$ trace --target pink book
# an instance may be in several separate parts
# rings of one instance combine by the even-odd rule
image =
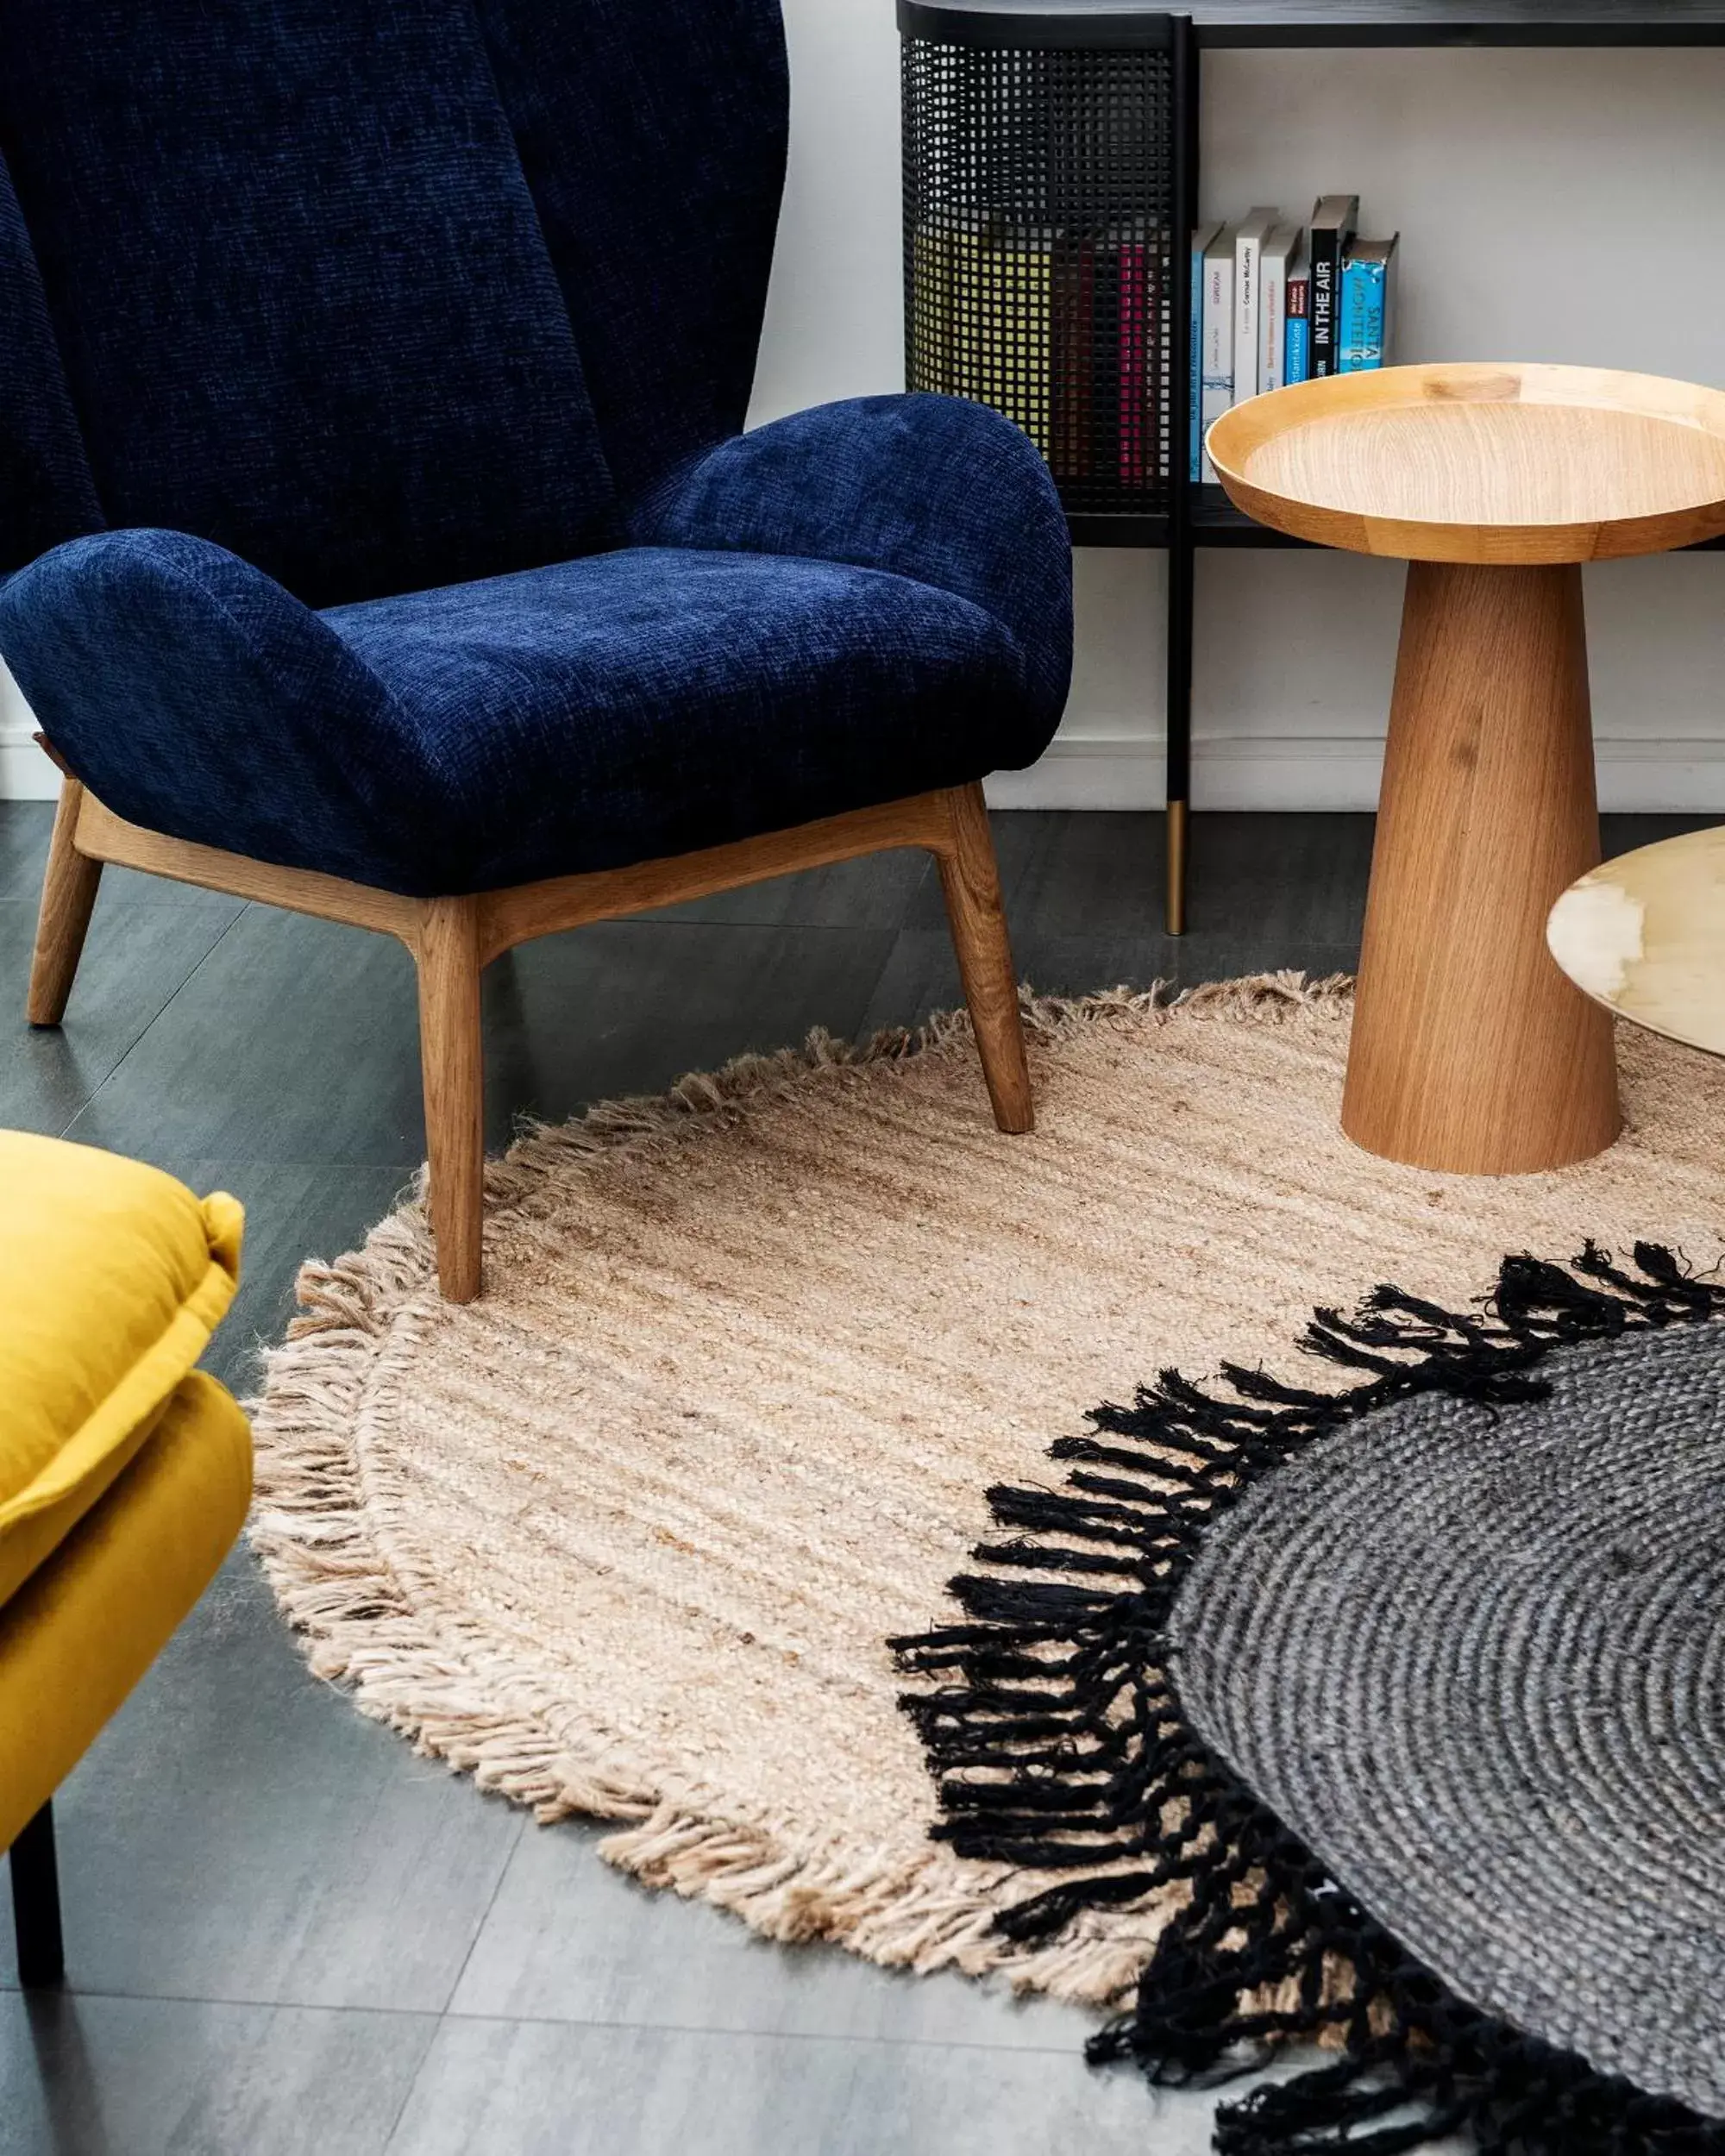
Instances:
[[[1122,242],[1119,251],[1119,477],[1127,488],[1143,488],[1150,477],[1150,454],[1148,398],[1151,342],[1149,316],[1151,288],[1149,248],[1143,241]]]

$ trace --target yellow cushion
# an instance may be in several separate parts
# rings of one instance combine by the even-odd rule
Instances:
[[[57,1140],[0,1131],[0,1603],[12,1595],[140,1450],[231,1300],[237,1281],[243,1213],[224,1193],[201,1201],[171,1176],[140,1163]]]
[[[164,1407],[154,1434],[109,1494],[70,1529],[59,1549],[0,1610],[0,1848],[5,1847],[64,1778],[147,1667],[217,1570],[243,1523],[250,1491],[251,1447],[246,1419],[229,1395],[207,1373],[186,1376]]]

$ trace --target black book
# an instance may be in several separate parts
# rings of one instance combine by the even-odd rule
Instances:
[[[1331,195],[1320,199],[1313,210],[1309,236],[1310,373],[1314,379],[1338,372],[1341,265],[1346,249],[1357,228],[1359,205],[1358,196]]]

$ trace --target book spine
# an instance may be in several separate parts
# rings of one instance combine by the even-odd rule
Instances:
[[[1308,379],[1310,368],[1309,274],[1303,270],[1289,279],[1285,304],[1286,318],[1283,371],[1283,385],[1291,385]]]
[[[1292,385],[1309,379],[1309,323],[1303,316],[1296,317],[1290,314],[1287,322],[1285,346],[1285,385]]]
[[[1142,241],[1122,242],[1120,252],[1119,322],[1119,479],[1127,489],[1142,489],[1147,478],[1146,449],[1148,433],[1149,250]]]
[[[1371,371],[1383,364],[1385,262],[1380,260],[1349,260],[1344,263],[1338,337],[1337,373]]]
[[[1056,264],[1051,464],[1057,479],[1073,481],[1088,478],[1093,471],[1092,376],[1095,315],[1093,242],[1087,238],[1063,248]]]
[[[1206,255],[1203,307],[1204,340],[1201,421],[1205,433],[1233,404],[1233,298],[1234,265],[1232,252],[1222,250]],[[1206,481],[1214,481],[1214,470],[1206,453],[1202,461],[1201,476]]]
[[[1260,321],[1258,392],[1270,392],[1283,386],[1285,348],[1286,256],[1279,254],[1262,258],[1259,295]]]
[[[1336,371],[1336,333],[1343,237],[1338,228],[1314,227],[1310,237],[1310,368],[1313,378],[1321,378]]]
[[[1243,403],[1258,393],[1260,358],[1261,241],[1254,230],[1242,230],[1237,242],[1234,273],[1233,389],[1234,403]]]
[[[1190,268],[1190,304],[1189,374],[1190,437],[1189,478],[1195,483],[1201,478],[1204,461],[1202,393],[1205,258],[1199,242],[1203,235],[1195,233]]]
[[[1117,241],[1097,241],[1092,251],[1093,301],[1095,331],[1091,346],[1091,423],[1094,432],[1094,474],[1099,481],[1118,483],[1129,451],[1121,432],[1123,417],[1121,330],[1124,318],[1123,279],[1128,246]]]

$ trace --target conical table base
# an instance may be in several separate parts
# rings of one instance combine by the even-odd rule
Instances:
[[[1495,1175],[1559,1168],[1602,1150],[1621,1131],[1610,1017],[1576,993],[1546,949],[1545,919],[1558,894],[1600,858],[1580,568],[1574,567],[1492,567],[1414,562],[1408,571],[1342,1122],[1347,1135],[1371,1151],[1429,1169]]]

